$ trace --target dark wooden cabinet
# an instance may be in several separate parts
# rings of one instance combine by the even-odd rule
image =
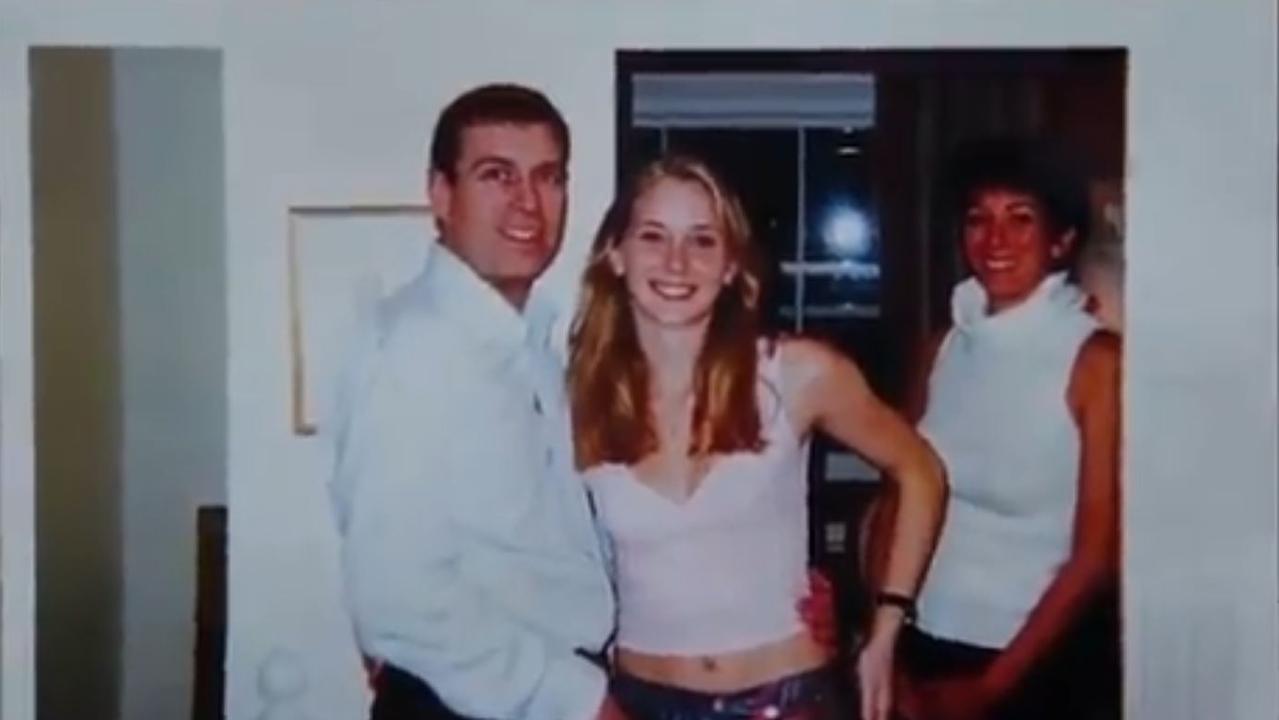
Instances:
[[[197,510],[197,586],[195,616],[196,631],[192,715],[193,720],[224,720],[224,708],[227,587],[226,539],[226,508],[221,506],[203,506]]]

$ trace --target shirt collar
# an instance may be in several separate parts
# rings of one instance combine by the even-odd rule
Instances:
[[[504,353],[514,353],[525,347],[547,348],[556,315],[554,307],[535,291],[531,293],[523,312],[517,309],[446,246],[437,242],[429,254],[423,277],[424,290],[431,302],[461,329],[487,349]]]

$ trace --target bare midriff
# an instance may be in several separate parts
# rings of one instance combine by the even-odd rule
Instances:
[[[799,633],[781,640],[745,650],[699,655],[659,655],[618,648],[617,665],[621,671],[643,680],[700,692],[725,693],[746,689],[818,668],[830,662],[829,652],[816,643],[808,633]]]

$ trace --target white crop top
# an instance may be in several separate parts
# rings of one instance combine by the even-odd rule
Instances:
[[[807,438],[799,437],[781,405],[777,379],[780,352],[774,351],[760,355],[759,404],[765,448],[759,453],[741,452],[717,457],[691,497],[676,503],[640,482],[627,465],[602,464],[585,472],[601,521],[614,549],[619,610],[617,643],[621,647],[650,654],[683,655],[713,654],[742,650],[787,638],[804,629],[795,604],[807,590]]]

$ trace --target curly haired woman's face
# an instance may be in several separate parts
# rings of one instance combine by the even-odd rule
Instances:
[[[968,205],[963,221],[963,249],[970,269],[986,291],[991,312],[997,312],[1020,303],[1033,293],[1073,242],[1073,231],[1056,236],[1041,203],[1032,195],[1012,190],[988,189],[977,192]]]
[[[730,256],[725,229],[715,210],[711,194],[697,182],[664,177],[639,196],[632,210],[630,224],[608,256],[614,271],[623,277],[633,306],[640,316],[659,325],[681,327],[699,324],[709,319],[716,300],[726,284],[732,281],[735,268]]]

